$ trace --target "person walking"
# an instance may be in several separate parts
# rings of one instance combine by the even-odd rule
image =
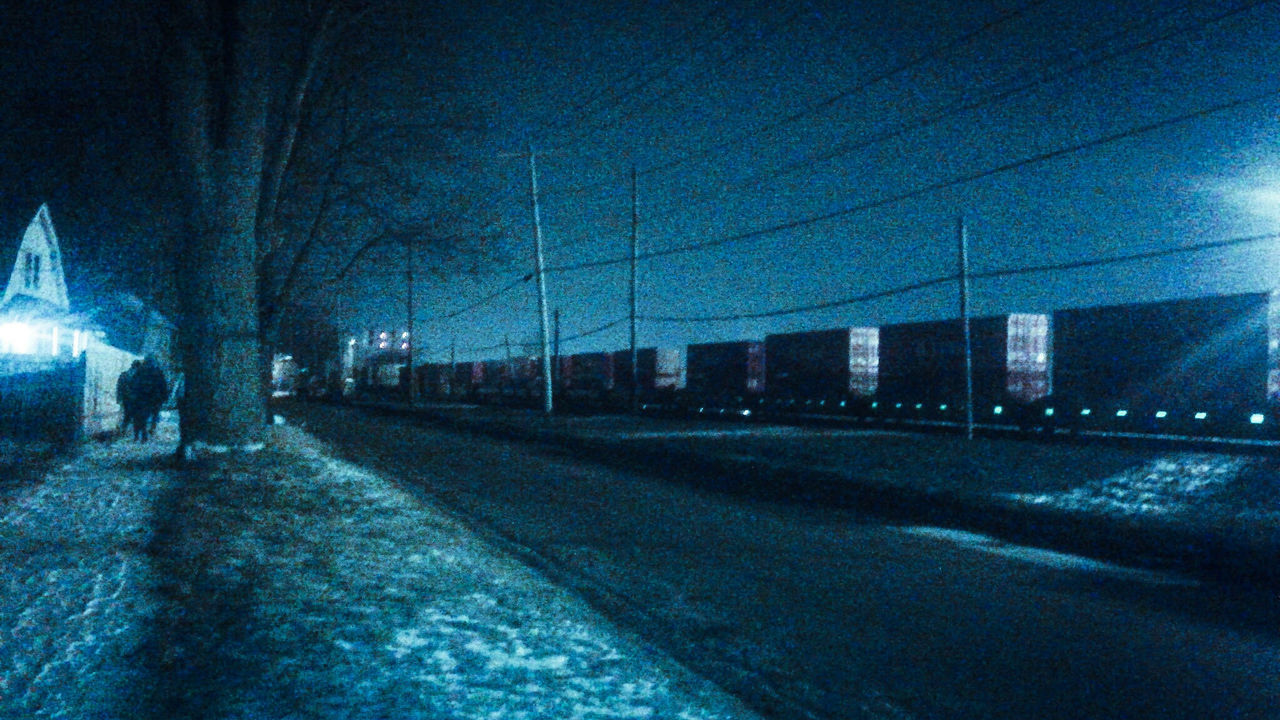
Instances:
[[[169,388],[164,372],[152,356],[147,356],[140,364],[136,378],[137,402],[137,409],[134,420],[135,439],[146,442],[158,423],[160,409],[168,398]]]
[[[116,399],[122,410],[122,419],[121,430],[133,428],[137,439],[136,423],[135,419],[138,412],[138,395],[137,391],[138,377],[142,363],[138,360],[134,360],[129,368],[118,376],[116,390]]]

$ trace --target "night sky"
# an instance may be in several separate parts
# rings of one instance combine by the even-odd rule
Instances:
[[[761,337],[768,332],[950,317],[959,312],[955,282],[826,309],[767,317],[746,317],[870,295],[952,276],[956,271],[956,222],[966,218],[972,273],[1072,263],[1280,233],[1280,135],[1277,130],[1280,7],[1275,2],[859,2],[816,0],[807,3],[523,2],[448,5],[430,26],[447,50],[449,91],[484,124],[454,147],[451,165],[426,167],[472,185],[502,231],[500,258],[479,275],[417,286],[417,342],[433,359],[502,356],[504,340],[524,344],[538,337],[534,283],[518,281],[533,269],[527,147],[537,150],[551,308],[560,310],[566,338],[621,320],[627,313],[627,263],[631,226],[630,171],[638,173],[641,254],[640,315],[649,318],[735,317],[716,322],[641,321],[642,345]],[[115,151],[147,155],[146,130],[156,122],[145,72],[127,66],[139,51],[119,42],[129,17],[90,23],[26,14],[17,25],[40,30],[5,47],[5,127],[0,184],[0,219],[15,242],[39,201],[49,200],[69,260],[109,266],[107,249],[166,223],[147,213],[151,185]],[[1279,238],[1116,264],[975,279],[972,290],[976,315],[1267,289],[1278,285]],[[343,327],[404,328],[405,286],[385,257],[331,301]],[[625,321],[603,332],[564,343],[565,352],[625,347]],[[63,130],[94,119],[88,147],[32,125],[41,113],[55,113]],[[32,152],[58,155],[32,164]]]

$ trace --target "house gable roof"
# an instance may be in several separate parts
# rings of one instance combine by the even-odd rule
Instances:
[[[47,204],[42,204],[26,229],[4,294],[0,301],[0,310],[8,308],[19,298],[41,301],[64,313],[70,310],[60,249]]]

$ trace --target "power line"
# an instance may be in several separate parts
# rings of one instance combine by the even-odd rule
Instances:
[[[774,131],[786,125],[818,113],[857,93],[942,55],[1005,23],[1021,16],[1035,7],[1045,4],[1046,0],[1035,0],[961,35],[949,42],[930,48],[914,57],[786,116],[745,133],[741,133],[692,154],[640,170],[640,175],[648,175],[677,167],[695,159],[705,157],[715,152],[740,145],[746,139]]]
[[[1279,95],[1280,89],[1268,91],[1229,101],[1065,147],[1036,154],[991,168],[963,174],[953,178],[926,184],[911,190],[817,215],[807,217],[709,240],[641,253],[638,259],[649,259],[697,251],[805,227],[881,207],[934,192],[1108,144],[1213,114],[1255,103]],[[630,262],[631,258],[627,256],[564,265],[547,268],[547,272],[565,272],[620,264]]]
[[[687,323],[702,323],[731,321],[777,317],[851,305],[906,293],[952,282],[958,276],[948,275],[918,282],[907,285],[826,302],[762,312],[712,316],[690,317],[650,316],[639,316],[641,320],[656,322]]]
[[[492,301],[518,287],[532,278],[531,274],[516,279],[499,289],[477,300],[465,307],[436,317],[435,319],[452,319],[484,305]]]
[[[1047,272],[1070,270],[1139,261],[1260,242],[1280,240],[1280,233],[1268,233],[1199,243],[1191,245],[1105,257],[1013,268],[1006,268],[968,274],[971,279],[992,279]],[[721,322],[778,317],[846,306],[903,294],[956,281],[960,275],[952,274],[905,285],[832,301],[759,312],[704,316],[641,316],[644,321],[688,324]]]
[[[598,334],[629,321],[629,317],[623,317],[598,327],[573,335],[563,337],[559,338],[561,343],[571,342]]]
[[[997,278],[1036,273],[1076,269],[1165,257],[1207,250],[1280,239],[1280,233],[1269,233],[1200,243],[1196,244],[1109,257],[1023,267],[994,270],[970,274],[970,278]]]
[[[990,93],[971,101],[961,100],[948,104],[913,122],[851,142],[843,142],[821,152],[811,154],[782,166],[737,182],[731,187],[741,189],[789,174],[796,170],[810,167],[815,163],[824,162],[930,127],[943,120],[996,103],[1113,60],[1221,21],[1274,0],[1257,0],[1230,9],[1210,18],[1192,23],[1082,62],[1055,73],[1048,73],[1026,83]],[[1167,17],[1189,6],[1167,11],[1159,17]],[[1122,34],[1117,33],[1104,38],[1094,47]]]
[[[601,88],[571,109],[567,114],[574,116],[560,122],[543,121],[542,125],[551,129],[566,130],[572,125],[616,104],[622,99],[654,81],[652,77],[643,79],[627,91],[620,93],[616,91],[617,87],[641,74],[643,70],[656,60],[666,56],[668,50],[682,43],[709,24],[716,16],[722,13],[724,8],[718,6],[703,14],[702,18],[677,37],[665,43],[648,60],[643,61],[619,78]],[[607,95],[612,95],[616,99],[612,105],[605,105],[592,110],[590,106]],[[670,67],[676,67],[678,62]]]

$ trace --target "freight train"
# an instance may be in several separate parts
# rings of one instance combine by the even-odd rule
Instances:
[[[770,334],[763,339],[695,344],[679,349],[640,349],[633,396],[629,351],[585,353],[559,357],[552,367],[559,407],[569,410],[612,410],[637,406],[653,412],[783,419],[797,416],[835,418],[858,424],[963,427],[971,421],[980,427],[1048,433],[1081,431],[1280,438],[1280,293],[1262,292],[982,317],[969,320],[967,348],[964,323],[958,319]],[[418,390],[425,399],[534,405],[541,402],[541,368],[537,358],[520,357],[499,361],[424,365],[416,368]],[[406,390],[410,380],[405,370],[398,382]]]

